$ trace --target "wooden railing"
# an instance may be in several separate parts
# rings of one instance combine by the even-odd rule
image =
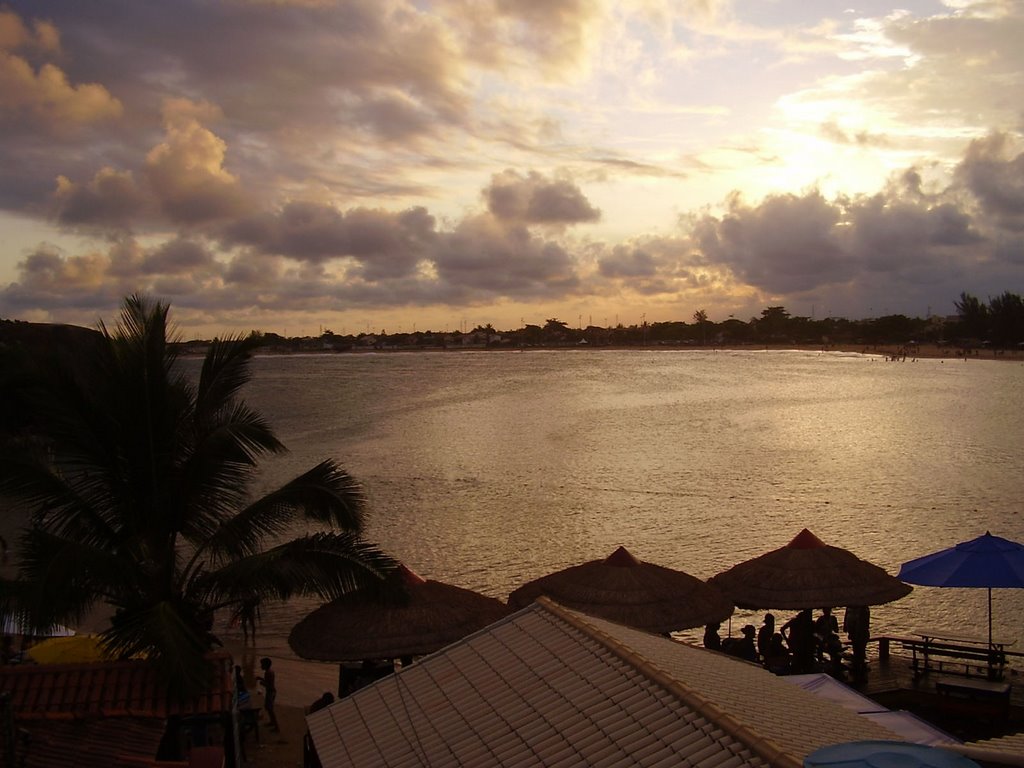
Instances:
[[[909,660],[915,679],[932,672],[960,675],[967,677],[985,677],[991,680],[1001,680],[1012,658],[1024,658],[1024,652],[1009,650],[1005,647],[1011,643],[996,642],[991,645],[986,641],[971,638],[947,639],[938,633],[924,633],[911,635],[883,635],[872,637],[870,643],[877,644],[879,661],[884,661],[888,659],[894,646],[910,653]]]

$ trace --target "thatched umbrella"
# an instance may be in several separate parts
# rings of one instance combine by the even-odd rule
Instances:
[[[738,607],[752,609],[792,609],[797,610],[841,606],[866,606],[883,604],[902,598],[911,592],[912,588],[876,565],[861,559],[847,550],[826,544],[804,528],[789,544],[734,566],[708,580],[729,596]]]
[[[555,572],[524,584],[510,594],[508,603],[514,610],[529,605],[539,596],[544,595],[569,608],[612,621],[656,633],[665,633],[723,621],[732,614],[733,605],[719,589],[685,572],[638,560],[622,546],[605,559],[591,561]]]
[[[295,625],[289,636],[289,644],[298,656],[308,659],[339,662],[403,658],[432,653],[508,615],[509,609],[501,601],[461,587],[422,578],[404,566],[399,566],[394,575],[404,586],[402,599],[384,599],[377,593],[358,591],[343,596],[315,610]]]

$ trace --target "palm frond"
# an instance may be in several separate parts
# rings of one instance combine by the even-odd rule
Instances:
[[[104,548],[91,546],[80,540],[63,538],[36,526],[23,532],[18,544],[18,578],[7,583],[9,593],[18,606],[19,613],[31,617],[34,623],[41,626],[57,623],[75,623],[99,600],[117,601],[118,597],[130,593],[139,586],[139,580],[131,562]]]
[[[305,519],[355,535],[361,534],[364,526],[365,498],[361,487],[351,476],[332,461],[326,460],[275,490],[265,495],[225,522],[205,543],[206,554],[219,558],[238,558],[257,553],[265,540],[285,532],[298,520]]]
[[[239,391],[251,378],[250,362],[254,350],[263,344],[258,336],[252,335],[248,337],[229,337],[214,340],[203,361],[196,398],[197,410],[197,420],[201,423],[213,418],[219,412],[233,401]]]
[[[116,540],[118,536],[101,489],[91,488],[87,476],[77,486],[65,475],[55,473],[46,453],[40,445],[31,442],[22,445],[20,450],[11,452],[10,456],[0,464],[0,492],[29,511],[32,519],[52,532],[94,545]]]
[[[285,600],[298,595],[312,595],[328,600],[357,589],[382,588],[384,579],[397,567],[396,561],[371,544],[352,534],[340,533],[318,533],[293,540],[259,553],[233,561],[218,568],[198,575],[188,587],[188,592],[195,599],[202,596],[214,604],[229,604],[252,598]]]
[[[157,668],[163,681],[168,685],[172,694],[183,697],[196,694],[207,688],[211,681],[212,668],[205,657],[210,648],[211,638],[201,621],[197,619],[197,606],[170,600],[163,600],[158,602],[134,605],[119,610],[113,618],[110,628],[101,634],[104,647],[112,655],[124,658],[143,655]]]

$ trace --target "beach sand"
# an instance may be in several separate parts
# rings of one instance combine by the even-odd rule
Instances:
[[[303,764],[303,738],[306,731],[305,708],[296,706],[278,705],[276,710],[280,731],[276,733],[269,729],[265,720],[260,723],[260,743],[256,744],[251,734],[246,738],[246,760],[242,764],[253,768],[300,768]]]
[[[1024,361],[1024,349],[995,350],[990,348],[981,348],[965,350],[954,345],[922,344],[913,345],[887,344],[843,344],[821,345],[797,345],[775,344],[764,346],[755,345],[714,347],[714,349],[753,350],[794,350],[839,353],[853,353],[882,358],[895,358],[902,360],[905,355],[907,362],[916,359],[984,360],[1016,361]]]
[[[306,731],[305,715],[310,705],[326,691],[337,692],[338,665],[298,660],[275,653],[273,648],[243,645],[240,638],[222,637],[226,650],[232,654],[235,664],[242,667],[244,679],[249,690],[253,706],[262,707],[264,695],[255,678],[260,674],[259,660],[264,657],[270,657],[276,674],[278,696],[275,711],[280,729],[277,733],[270,729],[265,712],[260,712],[258,745],[253,734],[246,736],[245,750],[247,759],[244,765],[254,768],[297,768],[303,765],[303,738]]]

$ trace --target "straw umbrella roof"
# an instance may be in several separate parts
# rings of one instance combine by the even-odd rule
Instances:
[[[622,624],[656,633],[665,633],[723,621],[732,614],[733,604],[719,589],[685,572],[638,560],[622,546],[605,559],[591,561],[552,573],[522,585],[510,594],[509,606],[514,609],[525,607],[542,594],[569,608]]]
[[[289,644],[298,656],[308,659],[339,662],[398,658],[432,653],[483,628],[509,614],[508,606],[498,600],[467,589],[433,580],[425,580],[404,566],[399,566],[395,576],[404,588],[404,600],[384,600],[376,593],[357,591],[341,597],[315,610],[295,625],[289,636]]]
[[[760,609],[788,609],[799,610],[811,608],[860,605],[879,605],[903,598],[913,589],[878,566],[859,558],[848,550],[826,544],[805,528],[787,545],[741,563],[708,580],[719,587],[741,608]]]

